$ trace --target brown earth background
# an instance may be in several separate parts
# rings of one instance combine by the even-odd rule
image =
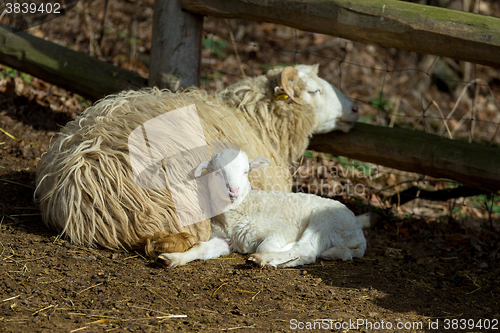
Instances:
[[[500,330],[499,224],[500,202],[496,194],[433,202],[417,199],[403,205],[390,204],[391,195],[416,184],[431,191],[457,186],[455,182],[396,170],[331,155],[306,152],[297,171],[295,190],[333,196],[345,203],[356,213],[375,212],[380,217],[375,227],[365,231],[369,247],[364,258],[343,262],[318,261],[314,264],[291,269],[260,269],[246,263],[245,256],[235,254],[206,262],[197,261],[173,270],[159,268],[141,252],[118,252],[74,245],[43,225],[38,207],[33,202],[34,180],[37,163],[56,132],[93,102],[8,67],[0,66],[0,291],[0,332],[147,332],[194,331],[300,331],[299,322],[315,331],[352,332],[494,332]],[[362,122],[386,126],[403,127],[440,134],[447,133],[445,123],[454,137],[499,143],[498,126],[500,122],[500,71],[492,68],[346,40],[265,23],[205,18],[204,26],[202,87],[210,91],[222,89],[245,75],[259,75],[271,66],[295,63],[320,64],[320,75],[359,103]],[[110,0],[109,18],[103,22],[104,1],[82,1],[65,16],[29,30],[31,34],[85,53],[147,77],[154,1]],[[437,5],[500,17],[500,5],[495,1],[454,1],[433,1]],[[473,107],[477,120],[472,127],[467,114]],[[352,194],[357,183],[364,187],[362,192]],[[447,121],[442,120],[453,110],[453,116]]]

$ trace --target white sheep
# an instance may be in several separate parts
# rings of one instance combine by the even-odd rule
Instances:
[[[359,117],[357,106],[347,97],[318,76],[318,66],[297,65],[292,67],[270,69],[265,75],[244,79],[218,94],[209,94],[203,90],[193,88],[177,93],[153,88],[139,91],[128,91],[109,96],[95,104],[65,126],[40,160],[37,170],[35,198],[39,202],[44,223],[65,235],[74,243],[84,245],[99,245],[112,249],[146,247],[146,252],[183,252],[196,242],[208,240],[211,234],[210,220],[188,225],[180,223],[170,188],[145,188],[138,184],[131,160],[129,141],[132,132],[137,131],[141,133],[146,123],[166,114],[193,105],[197,110],[204,136],[212,151],[219,142],[233,143],[245,150],[251,157],[264,156],[272,161],[272,165],[251,175],[250,182],[255,189],[291,192],[292,180],[289,167],[301,157],[307,147],[312,134],[337,130],[348,131]],[[178,133],[177,141],[158,135],[155,144],[159,147],[168,146],[185,147],[187,134]],[[162,168],[155,168],[156,185],[161,186],[166,183]],[[188,187],[179,195],[189,201],[195,188]],[[189,161],[191,170],[211,155]],[[188,169],[166,161],[165,165],[173,170]],[[149,156],[139,156],[135,161],[146,161]],[[222,149],[231,147],[222,145]]]
[[[202,163],[195,171],[195,176],[200,177],[203,171],[216,174],[210,180],[209,188],[211,192],[218,184],[213,184],[213,180],[221,179],[225,181],[226,193],[232,201],[225,212],[212,219],[212,236],[209,241],[197,243],[188,251],[181,253],[163,253],[158,258],[158,263],[171,267],[180,266],[197,259],[210,259],[236,252],[244,254],[253,253],[248,259],[262,266],[267,265],[278,267],[290,267],[312,263],[319,258],[330,260],[341,259],[346,260],[363,256],[366,248],[366,242],[362,229],[362,222],[344,205],[337,201],[323,198],[310,194],[252,190],[248,177],[248,172],[269,165],[270,161],[265,158],[249,159],[245,152],[227,149],[213,155],[212,161]],[[217,200],[217,196],[210,199]]]

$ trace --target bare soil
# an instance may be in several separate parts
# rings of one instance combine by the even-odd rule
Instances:
[[[392,323],[391,332],[456,331],[444,329],[445,319],[499,319],[499,296],[498,235],[489,232],[476,233],[455,222],[429,223],[422,220],[400,220],[384,215],[374,229],[367,230],[368,249],[364,258],[345,262],[321,262],[292,269],[260,269],[246,263],[244,256],[235,254],[220,259],[194,262],[186,266],[170,270],[159,268],[139,253],[110,251],[77,246],[58,238],[56,233],[44,227],[32,199],[36,159],[22,156],[21,147],[4,143],[0,176],[0,213],[2,221],[0,232],[1,255],[0,296],[0,332],[69,332],[79,330],[86,332],[123,331],[138,332],[227,330],[250,331],[287,331],[302,322],[306,325],[325,319],[322,323],[335,331],[344,322],[365,320],[375,325]],[[353,327],[344,326],[351,332],[378,332],[384,330]],[[424,329],[395,329],[398,323],[421,325]],[[439,321],[440,330],[428,329],[429,322]],[[467,332],[484,332],[490,331],[476,327]],[[5,127],[5,115],[0,121]]]
[[[246,262],[245,256],[234,254],[220,259],[194,262],[173,270],[159,268],[141,252],[115,252],[99,248],[88,248],[72,244],[44,226],[38,209],[33,200],[36,166],[41,155],[59,128],[92,103],[35,78],[27,79],[2,67],[3,77],[0,85],[0,147],[0,332],[113,332],[225,331],[250,332],[303,330],[345,332],[492,332],[500,330],[500,253],[497,215],[493,215],[492,230],[485,227],[486,215],[477,210],[468,210],[467,220],[458,219],[450,212],[436,218],[402,218],[397,209],[372,205],[375,194],[362,204],[346,195],[337,197],[357,213],[375,211],[381,216],[375,227],[365,231],[368,247],[364,258],[343,262],[318,261],[314,264],[291,269],[258,268]],[[310,63],[310,56],[285,52],[289,41],[297,42],[292,49],[307,49],[316,46],[316,51],[332,58],[339,57],[348,62],[371,63],[371,68],[354,67],[338,80],[351,96],[364,97],[368,102],[361,105],[363,114],[377,117],[369,102],[385,78],[372,68],[382,60],[388,66],[417,66],[422,56],[367,46],[314,34],[299,32],[298,38],[292,30],[263,23],[250,25],[245,23],[242,33],[258,43],[259,47],[237,45],[248,76],[264,71],[265,65],[294,61]],[[95,6],[79,4],[62,22],[56,20],[30,32],[46,37],[147,76],[147,68],[139,59],[139,54],[149,52],[152,1],[113,1],[104,47],[100,48],[93,42],[104,10],[97,0]],[[238,74],[242,65],[234,56],[214,53],[215,47],[204,49],[204,86],[210,89],[219,88],[237,79],[229,75],[219,75],[215,68]],[[493,100],[500,90],[497,71],[478,68],[477,72],[492,86],[492,95],[486,89],[475,99],[479,112],[493,120],[499,118]],[[432,82],[427,82],[422,93],[449,111],[457,100],[455,95],[440,91]],[[394,73],[385,85],[386,94],[400,98],[405,81]],[[206,27],[214,30],[233,25],[238,40],[238,22],[207,20]],[[325,63],[322,77],[339,78]],[[230,44],[217,46],[225,53],[234,49]],[[480,127],[485,138],[490,137],[495,127],[491,130]],[[90,20],[96,24],[93,30],[84,25]],[[376,119],[390,121],[391,114]],[[331,43],[328,50],[321,48],[324,43]],[[471,131],[465,126],[456,133]],[[129,36],[139,37],[131,44]],[[425,125],[413,122],[416,127]]]

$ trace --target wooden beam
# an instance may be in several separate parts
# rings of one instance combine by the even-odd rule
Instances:
[[[219,17],[245,19],[282,24],[299,29],[331,35],[356,41],[447,57],[500,68],[500,18],[393,0],[275,0],[271,1],[255,0],[181,0],[184,9],[194,13]]]
[[[150,86],[157,86],[161,88],[167,88],[173,91],[191,86],[199,86],[200,82],[203,17],[199,15],[194,14],[183,11],[180,4],[180,0],[156,0],[154,5],[153,28],[151,52],[150,72],[149,81]]]
[[[336,132],[320,135],[314,135],[310,143],[309,149],[382,165],[396,169],[420,173],[432,176],[452,179],[467,185],[494,191],[500,190],[500,149],[475,143],[467,143],[438,136],[433,134],[405,129],[382,127],[360,123],[356,123],[353,129],[347,133]]]
[[[87,55],[33,36],[23,32],[13,33],[8,26],[0,25],[0,63],[35,76],[43,80],[79,94],[90,99],[98,99],[110,94],[127,89],[147,87],[147,80],[136,74],[119,68],[91,57]]]

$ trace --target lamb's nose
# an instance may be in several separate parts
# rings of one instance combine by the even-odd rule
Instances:
[[[355,106],[352,106],[352,112],[357,113],[359,111],[359,107],[357,105],[353,105]]]
[[[238,196],[239,191],[238,187],[237,189],[230,189],[230,194],[234,196]]]

